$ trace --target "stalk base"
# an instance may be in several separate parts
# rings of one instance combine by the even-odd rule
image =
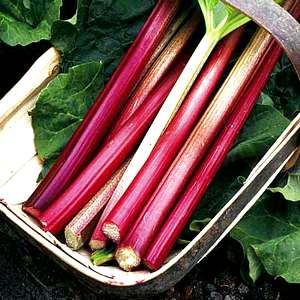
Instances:
[[[102,229],[103,232],[105,236],[111,240],[116,243],[119,243],[120,241],[120,232],[118,226],[114,224],[110,223],[104,223]]]
[[[123,247],[118,249],[117,250],[115,256],[116,259],[119,265],[123,270],[128,271],[133,271],[131,270],[139,266],[141,262],[141,259],[135,252],[131,247]]]

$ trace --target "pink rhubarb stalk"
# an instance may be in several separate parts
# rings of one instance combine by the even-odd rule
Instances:
[[[139,108],[153,88],[160,82],[163,77],[186,47],[192,36],[194,34],[201,19],[197,11],[183,26],[173,38],[152,66],[136,89],[113,128],[109,135],[108,139],[121,128],[135,111]],[[98,223],[93,233],[89,244],[91,249],[95,250],[104,248],[107,245],[108,239],[102,232],[102,226],[104,220],[116,204],[120,198],[115,196],[110,199],[110,200],[102,214]]]
[[[184,102],[182,106],[161,137],[145,163],[135,178],[109,215],[106,218],[103,224],[103,232],[113,241],[118,242],[124,237],[129,227],[135,220],[141,210],[155,189],[195,125],[218,83],[237,45],[243,30],[239,29],[224,40],[213,53],[205,68],[198,78]]]
[[[107,182],[95,195],[82,209],[73,219],[66,227],[64,231],[67,245],[74,250],[80,249],[84,244],[91,236],[93,230],[99,218],[101,213],[105,207],[118,183],[123,174],[129,162],[125,162],[113,175]]]
[[[110,198],[101,215],[95,228],[93,232],[90,240],[89,245],[92,250],[97,250],[102,249],[106,247],[109,241],[107,237],[103,234],[102,229],[103,222],[115,206],[117,202],[118,202],[120,198],[118,197],[110,197]],[[131,159],[131,157],[130,157],[126,166],[127,167]],[[118,182],[119,182],[121,178],[120,178]]]
[[[266,32],[260,31],[251,42],[240,58],[225,82],[209,106],[168,170],[147,204],[139,215],[138,219],[133,226],[132,220],[126,224],[127,230],[132,226],[121,247],[118,249],[116,257],[120,266],[127,271],[139,265],[143,256],[164,222],[168,214],[183,190],[201,160],[230,115],[238,102],[241,94],[255,77],[255,72],[261,65],[272,42],[272,39]]]
[[[186,58],[181,61],[174,70],[173,68],[170,72],[157,88],[149,95],[149,99],[145,102],[114,136],[103,146],[95,157],[72,183],[61,196],[48,207],[38,218],[42,224],[45,230],[57,235],[74,216],[97,192],[120,166],[134,149],[153,120],[163,102],[167,96],[180,74],[184,66],[184,62],[188,60]]]
[[[190,39],[197,29],[201,19],[199,12],[195,12],[194,14],[183,26],[175,35],[151,67],[130,98],[113,128],[111,132],[110,131],[110,136],[120,129],[123,125],[146,99],[148,95],[162,79],[163,77],[186,47]]]
[[[281,53],[280,47],[276,45],[276,49],[270,51],[270,55],[265,61],[265,65],[261,67],[260,73],[256,78],[254,83],[247,89],[246,93],[241,96],[241,102],[230,118],[220,136],[214,144],[207,157],[201,165],[200,169],[192,179],[185,192],[167,220],[151,245],[143,261],[150,269],[155,270],[161,266],[167,257],[175,243],[204,194],[226,157],[226,156],[257,99],[260,95],[262,89],[265,84]]]
[[[144,73],[149,61],[181,6],[182,0],[160,0],[146,22],[109,81],[87,114],[79,127],[68,142],[60,156],[45,178],[35,191],[23,206],[23,210],[36,217],[51,204],[70,184],[76,176],[90,160],[110,128],[115,118],[122,107],[125,103]]]
[[[239,104],[230,117],[220,135],[214,143],[207,156],[185,190],[183,195],[153,241],[142,261],[151,269],[155,270],[159,269],[162,265],[170,252],[173,246],[201,200],[214,177],[224,161],[230,149],[261,93],[282,53],[281,47],[273,40],[268,51],[262,61],[257,68],[255,75],[247,89],[239,97]],[[298,19],[300,15],[300,10],[295,5],[290,9],[294,16]]]

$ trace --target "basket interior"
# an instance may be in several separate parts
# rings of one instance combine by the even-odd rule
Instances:
[[[33,108],[38,97],[37,94],[28,99],[20,106],[11,113],[4,121],[0,122],[0,198],[2,207],[10,211],[19,222],[17,225],[27,232],[30,226],[31,236],[35,239],[40,239],[40,243],[47,247],[50,243],[56,247],[51,249],[54,255],[58,256],[64,254],[63,259],[69,264],[76,266],[77,269],[82,272],[89,270],[89,275],[94,274],[93,278],[106,283],[118,285],[131,285],[152,279],[161,273],[160,270],[152,273],[145,269],[141,269],[133,272],[126,272],[115,266],[94,266],[90,261],[89,257],[90,253],[88,249],[84,249],[79,251],[73,251],[68,246],[51,234],[43,231],[35,220],[23,212],[20,205],[28,198],[37,186],[36,180],[42,167],[42,163],[36,153],[34,142],[34,135],[31,123],[31,118],[28,113]]]
[[[52,69],[59,65],[59,55],[52,47],[38,60],[17,84],[0,102],[0,210],[13,222],[55,256],[63,261],[77,271],[101,283],[118,286],[133,286],[154,279],[159,280],[159,276],[189,252],[192,247],[200,240],[204,230],[200,233],[182,250],[172,253],[165,264],[157,271],[151,272],[146,269],[141,269],[131,272],[126,272],[115,266],[94,266],[89,259],[89,249],[83,249],[79,251],[73,251],[64,243],[51,234],[43,231],[37,222],[22,211],[21,204],[26,201],[37,186],[36,180],[42,168],[42,163],[37,156],[34,141],[34,135],[31,123],[31,118],[28,113],[34,106],[40,90],[53,76],[49,66],[53,64]],[[300,124],[300,113],[285,131],[277,140],[253,170],[243,186],[248,186],[258,172],[278,150],[281,144],[286,143],[294,133],[299,130]],[[242,189],[241,189],[229,202],[233,202]],[[205,230],[213,225],[213,221],[205,226]],[[247,210],[240,213],[241,217]],[[227,208],[222,208],[221,213]],[[252,203],[256,202],[255,198]]]

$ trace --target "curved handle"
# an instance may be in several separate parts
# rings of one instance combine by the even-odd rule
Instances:
[[[248,16],[274,36],[274,37],[283,47],[290,59],[300,79],[300,24],[283,8],[272,0],[221,0],[224,2],[232,6]],[[300,6],[300,2],[297,0],[295,5]],[[300,7],[296,8],[300,10]]]

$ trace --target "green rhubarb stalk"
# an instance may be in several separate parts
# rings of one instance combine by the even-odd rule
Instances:
[[[93,264],[97,266],[101,265],[107,262],[114,260],[114,250],[111,246],[110,248],[105,248],[98,250],[97,250],[94,252],[92,254],[90,258]]]
[[[220,1],[212,0],[198,0],[205,20],[206,32],[177,81],[164,103],[140,145],[115,191],[115,194],[122,195],[146,161],[162,133],[176,113],[208,58],[215,47],[220,40],[231,32],[248,22],[250,18]]]

